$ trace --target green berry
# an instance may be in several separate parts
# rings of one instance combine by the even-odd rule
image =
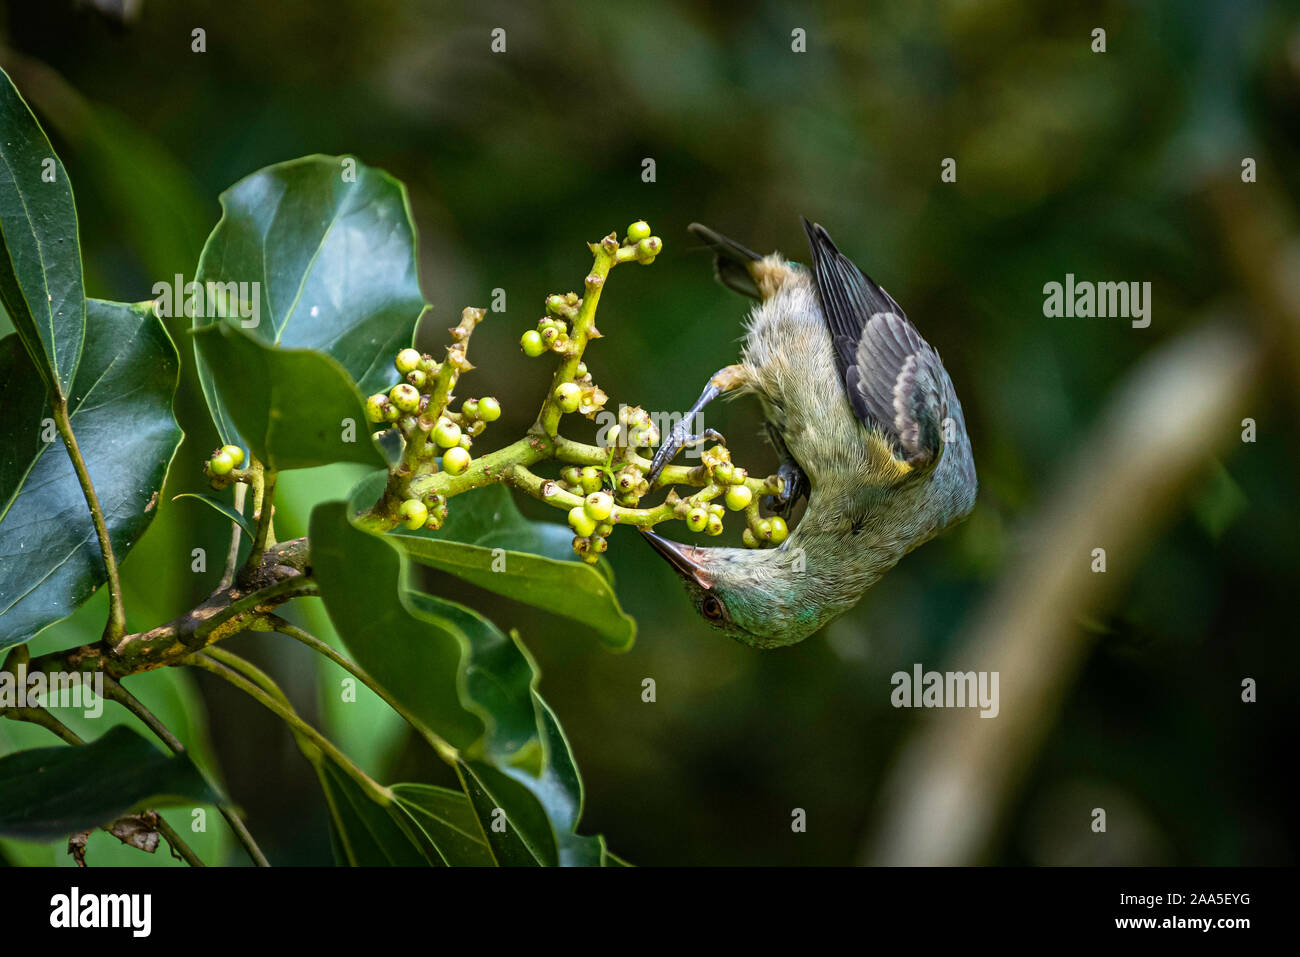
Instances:
[[[784,519],[778,516],[773,516],[770,520],[771,530],[770,537],[771,541],[778,544],[784,541],[788,538],[789,532],[788,526]]]
[[[424,372],[418,369],[416,369],[407,374],[406,378],[408,382],[419,390],[422,390],[427,384],[428,378]]]
[[[554,393],[554,397],[559,407],[563,412],[568,413],[576,411],[580,405],[581,390],[574,382],[564,382],[557,387]]]
[[[235,466],[233,459],[223,448],[214,453],[209,461],[209,468],[213,475],[221,476],[229,474]]]
[[[225,445],[219,450],[230,456],[235,467],[239,467],[243,463],[245,458],[243,450],[240,447],[232,445]]]
[[[521,346],[525,354],[530,357],[537,357],[543,354],[546,350],[546,346],[543,342],[540,334],[535,329],[524,333],[521,339]]]
[[[687,527],[693,532],[701,532],[706,528],[709,518],[709,513],[703,508],[697,507],[690,510],[687,515],[686,520]]]
[[[708,535],[713,536],[721,534],[723,530],[723,521],[721,517],[715,514],[709,516],[707,523],[706,531]]]
[[[637,243],[636,252],[638,261],[644,264],[650,264],[662,249],[662,240],[656,236],[650,236],[641,240]]]
[[[495,421],[500,417],[501,411],[501,407],[499,401],[494,397],[488,396],[479,400],[478,407],[478,417],[485,422],[490,422]]]
[[[579,483],[584,493],[592,493],[600,490],[603,483],[603,477],[599,469],[592,466],[588,466],[581,469]]]
[[[713,467],[712,473],[713,479],[719,484],[729,484],[733,481],[734,469],[730,463],[726,462],[722,462]]]
[[[708,513],[720,517],[725,516],[725,510],[722,504],[711,502],[707,506]]]
[[[595,533],[598,536],[603,537],[607,537],[612,533],[614,526],[611,522],[601,522],[596,526]]]
[[[756,524],[755,529],[756,537],[763,541],[773,541],[774,527],[771,519],[761,519]]]
[[[445,451],[442,458],[442,467],[449,474],[455,476],[464,473],[470,465],[471,457],[469,452],[458,446],[453,446]]]
[[[604,536],[594,535],[591,538],[591,548],[596,553],[604,553],[608,547],[608,541]]]
[[[458,443],[458,447],[468,450],[472,447],[472,440],[469,434],[462,434],[462,435]]]
[[[580,537],[590,536],[596,528],[596,521],[589,516],[583,506],[576,506],[568,512],[568,520],[571,527]]]
[[[627,233],[627,239],[632,243],[637,243],[651,236],[651,227],[644,221],[637,221],[628,226]]]
[[[401,503],[399,512],[406,527],[413,531],[422,528],[427,522],[429,516],[427,506],[418,499],[407,499]]]
[[[753,532],[749,528],[745,528],[742,534],[742,542],[746,548],[754,548],[758,547],[759,543]]]
[[[558,294],[554,294],[547,297],[545,301],[545,306],[548,311],[558,316],[566,306],[566,301],[564,296]]]
[[[415,387],[407,383],[401,383],[391,389],[388,397],[392,404],[401,412],[413,413],[419,410],[420,393]]]
[[[601,522],[609,517],[613,508],[613,499],[607,492],[597,491],[585,496],[584,509],[589,518],[596,522]]]
[[[401,416],[401,412],[392,402],[386,402],[383,413],[384,421],[391,422],[396,422]]]
[[[575,372],[575,376],[578,378],[582,378],[586,376],[588,372],[585,362],[579,362],[576,367]]]
[[[365,408],[367,418],[370,422],[377,423],[381,422],[385,420],[385,411],[388,404],[388,400],[386,395],[382,393],[377,393],[367,398]]]
[[[439,419],[438,423],[433,431],[432,436],[437,445],[445,449],[449,449],[459,444],[462,436],[462,431],[456,423],[444,417]]]
[[[726,506],[735,511],[740,511],[747,507],[752,501],[752,492],[747,485],[733,485],[728,488],[725,497]]]
[[[417,369],[422,355],[416,350],[412,348],[407,348],[400,351],[397,355],[395,361],[395,367],[400,374],[406,375]]]
[[[576,466],[568,466],[560,470],[560,476],[561,480],[566,483],[573,486],[577,486],[580,482],[581,472],[580,468]]]
[[[462,405],[461,412],[464,417],[471,420],[479,418],[479,402],[475,399],[467,399]]]

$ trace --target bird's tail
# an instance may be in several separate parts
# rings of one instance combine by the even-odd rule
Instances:
[[[757,253],[699,223],[690,223],[688,230],[707,245],[715,254],[715,275],[721,284],[741,294],[756,299],[761,299],[760,291],[752,273],[752,266],[763,259]]]

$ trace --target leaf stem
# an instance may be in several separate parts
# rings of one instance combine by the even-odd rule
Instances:
[[[239,546],[242,532],[242,528],[239,522],[232,522],[231,540],[224,570],[218,588],[228,588],[233,582],[238,560]],[[234,487],[234,508],[242,515],[244,511],[247,492],[247,485],[243,483],[236,483]]]
[[[126,619],[117,562],[101,505],[71,425],[66,399],[59,396],[52,404],[53,416],[57,429],[63,439],[88,506],[99,543],[108,585],[110,608],[103,638],[113,644],[126,634]]]
[[[154,827],[178,857],[192,867],[205,867],[206,865],[181,837],[177,831],[160,814],[154,813]]]

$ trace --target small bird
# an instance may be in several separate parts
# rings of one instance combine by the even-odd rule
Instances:
[[[825,228],[803,220],[811,255],[808,269],[775,253],[764,257],[698,223],[688,228],[714,251],[716,276],[724,285],[759,301],[748,317],[741,361],[714,374],[700,397],[657,450],[649,477],[652,482],[680,449],[703,439],[690,433],[690,424],[709,401],[724,393],[756,395],[761,403],[769,438],[781,459],[782,492],[768,503],[787,513],[801,496],[808,498],[805,512],[785,542],[770,549],[684,546],[647,531],[642,533],[679,574],[701,616],[739,642],[763,649],[798,643],[847,610],[904,555],[971,513],[976,498],[977,480],[961,405],[939,355],[921,336],[892,297],[838,250]]]

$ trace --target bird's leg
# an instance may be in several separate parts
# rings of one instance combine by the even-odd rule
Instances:
[[[806,475],[790,454],[777,429],[769,421],[766,425],[769,440],[778,453],[782,460],[777,472],[782,481],[782,488],[779,496],[765,496],[764,505],[771,511],[788,518],[799,498],[806,495],[810,489]]]
[[[744,367],[738,364],[725,367],[714,374],[700,396],[661,443],[652,460],[652,464],[647,478],[652,485],[662,470],[682,448],[692,446],[709,439],[725,443],[725,439],[715,430],[709,429],[698,435],[691,434],[690,425],[703,408],[716,397],[741,385],[747,380]]]

